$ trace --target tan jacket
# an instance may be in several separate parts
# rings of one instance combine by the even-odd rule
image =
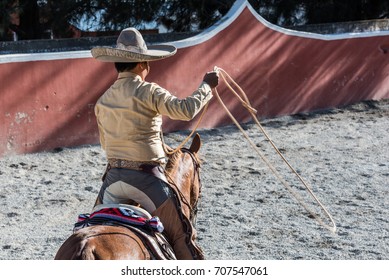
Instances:
[[[203,82],[196,91],[184,99],[179,99],[171,94],[166,90],[154,83],[142,81],[141,77],[130,72],[119,73],[118,79],[115,82],[99,99],[96,104],[95,109],[100,136],[100,142],[103,149],[105,150],[107,158],[113,158],[137,161],[153,161],[165,163],[165,154],[162,145],[161,135],[162,115],[168,116],[170,118],[176,120],[192,120],[196,115],[212,97],[212,92],[210,86]]]

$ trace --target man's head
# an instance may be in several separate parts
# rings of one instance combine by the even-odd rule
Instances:
[[[131,72],[139,75],[144,81],[150,70],[149,62],[145,61],[147,62],[126,62],[128,63],[115,62],[115,67],[118,73],[123,72]]]
[[[115,62],[115,67],[118,73],[119,72],[125,72],[133,70],[136,67],[139,62]]]

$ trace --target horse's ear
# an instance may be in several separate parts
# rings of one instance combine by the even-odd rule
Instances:
[[[197,153],[201,147],[202,144],[200,136],[197,132],[196,135],[194,137],[191,145],[190,148],[189,148],[192,153]]]

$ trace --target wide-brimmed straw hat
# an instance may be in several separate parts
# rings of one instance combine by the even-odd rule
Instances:
[[[122,30],[117,40],[117,44],[115,48],[111,47],[96,47],[91,50],[92,56],[97,59],[101,61],[110,62],[136,62],[151,61],[158,60],[166,58],[175,54],[177,50],[173,45],[155,45],[147,46],[141,34],[137,29],[133,28],[127,28]]]

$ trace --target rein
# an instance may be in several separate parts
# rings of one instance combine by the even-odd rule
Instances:
[[[324,223],[322,219],[311,210],[304,202],[300,195],[295,192],[288,183],[284,180],[276,169],[258,148],[226,106],[220,97],[216,87],[214,90],[216,97],[224,109],[231,119],[240,130],[246,139],[256,152],[267,165],[276,177],[305,209],[307,211],[324,227],[334,233],[336,232],[336,225],[331,215],[313,192],[311,188],[290,164],[273,142],[256,117],[256,110],[251,106],[250,102],[245,93],[226,71],[216,66],[214,71],[218,71],[224,82],[234,95],[239,99],[242,104],[250,113],[257,126],[264,135],[276,152],[281,158],[292,172],[298,179],[313,199],[322,210],[331,222],[331,226]],[[241,96],[232,88],[231,84],[227,81],[226,76],[232,84],[238,89],[241,94]]]
[[[165,154],[170,155],[171,155],[183,149],[185,144],[188,142],[196,131],[204,116],[207,110],[209,102],[203,107],[203,111],[200,116],[196,124],[189,135],[184,139],[180,145],[179,145],[174,149],[169,149],[167,145],[165,144],[163,134],[161,131],[161,137]]]

